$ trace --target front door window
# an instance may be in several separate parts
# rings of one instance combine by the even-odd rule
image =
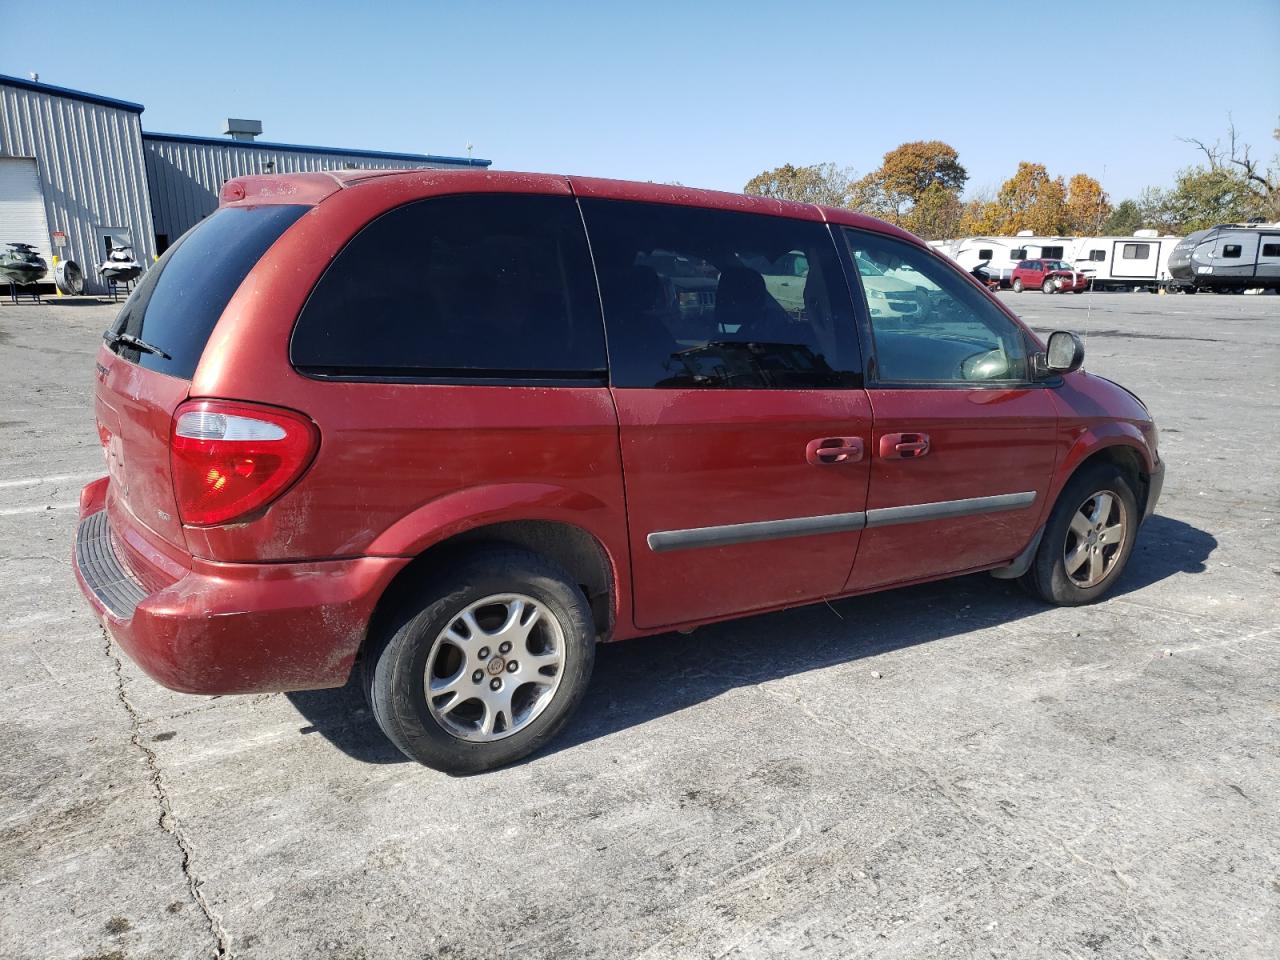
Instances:
[[[972,384],[1026,380],[1027,374],[1027,348],[1020,329],[965,278],[927,252],[903,241],[847,229],[844,235],[866,299],[875,356],[875,379],[882,383]]]

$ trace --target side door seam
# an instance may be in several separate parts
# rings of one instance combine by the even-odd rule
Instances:
[[[612,382],[612,359],[609,332],[592,239],[582,206],[571,179],[565,177],[581,222],[590,260],[606,355],[606,389],[614,416],[614,453],[618,465],[626,545],[626,575],[631,610],[626,611],[631,629],[636,629],[637,619],[635,607],[636,603],[635,564],[633,554],[633,535],[626,466],[622,448],[621,423],[615,388]],[[615,619],[624,613],[616,597],[617,607]]]

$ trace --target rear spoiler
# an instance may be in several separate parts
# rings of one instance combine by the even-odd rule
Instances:
[[[285,175],[254,175],[238,177],[225,182],[219,194],[220,206],[245,206],[269,204],[294,204],[315,205],[345,186],[343,180],[329,173],[316,172]]]

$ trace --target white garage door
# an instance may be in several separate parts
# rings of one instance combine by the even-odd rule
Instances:
[[[47,223],[45,206],[35,160],[31,158],[0,157],[0,250],[6,244],[12,242],[28,243],[37,249],[48,265],[51,255],[51,239]]]

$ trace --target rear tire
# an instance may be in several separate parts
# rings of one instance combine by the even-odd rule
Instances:
[[[1021,279],[1015,278],[1012,282],[1011,286],[1013,291],[1016,293],[1020,293],[1023,292],[1023,285]]]
[[[585,694],[594,662],[595,630],[588,602],[581,589],[560,566],[538,554],[510,545],[481,546],[450,564],[446,573],[427,582],[420,596],[401,609],[366,651],[362,667],[365,691],[380,728],[407,757],[450,774],[472,774],[507,765],[541,748],[559,732]]]
[[[1050,603],[1071,606],[1093,603],[1102,598],[1118,579],[1131,555],[1140,519],[1136,497],[1123,473],[1112,464],[1100,463],[1081,470],[1068,481],[1052,511],[1032,565],[1021,579],[1022,585],[1031,593]]]

